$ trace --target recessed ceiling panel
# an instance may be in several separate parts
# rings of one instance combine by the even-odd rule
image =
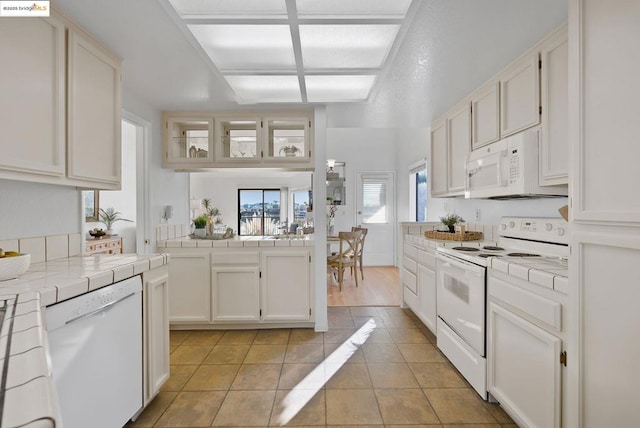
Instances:
[[[227,70],[295,70],[296,66],[289,26],[285,25],[187,25],[217,68],[223,72]]]
[[[182,18],[268,18],[286,18],[287,14],[285,0],[181,0],[169,0],[170,2]]]
[[[244,102],[254,102],[258,103],[273,102],[302,102],[299,84],[297,76],[274,76],[232,75],[230,76],[225,76],[225,78],[240,100]]]
[[[392,46],[399,29],[399,25],[300,25],[300,32],[301,46],[304,70],[335,68],[339,69],[358,68],[381,68]]]
[[[341,19],[348,18],[403,18],[412,0],[303,0],[296,0],[298,16],[302,18],[332,18]]]
[[[375,80],[376,76],[372,75],[314,75],[305,77],[308,101],[311,102],[336,102],[359,101],[365,101],[368,97]]]

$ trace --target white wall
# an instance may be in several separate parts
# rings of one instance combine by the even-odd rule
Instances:
[[[81,218],[82,212],[82,204],[80,192],[72,187],[6,180],[0,180],[0,240],[74,233],[81,233],[84,217]]]
[[[270,188],[277,189],[286,188],[290,190],[304,188],[311,189],[311,172],[286,172],[251,170],[246,169],[242,171],[237,170],[229,171],[217,171],[205,173],[190,173],[190,192],[191,198],[199,199],[210,198],[212,205],[219,209],[223,217],[223,221],[237,232],[238,222],[238,189],[265,189]],[[204,209],[196,210],[196,215],[202,214]]]

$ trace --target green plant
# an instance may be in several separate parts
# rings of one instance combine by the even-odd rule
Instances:
[[[193,221],[194,224],[196,229],[201,229],[205,228],[208,220],[208,216],[204,214],[195,218]]]
[[[212,219],[213,224],[217,225],[222,224],[222,216],[218,208],[214,207],[211,203],[211,199],[205,197],[202,201],[202,205],[206,214],[204,214]]]
[[[279,154],[285,153],[285,155],[294,155],[299,152],[301,152],[301,151],[298,147],[294,145],[289,145],[291,146],[282,146],[279,150]]]
[[[452,213],[440,218],[440,221],[445,225],[451,228],[451,227],[460,222],[464,222],[465,220],[460,216],[454,213]]]
[[[112,225],[116,222],[121,221],[132,222],[132,220],[127,219],[120,217],[121,213],[117,211],[113,208],[109,208],[105,209],[100,208],[99,213],[99,220],[105,224],[107,230],[112,229]]]

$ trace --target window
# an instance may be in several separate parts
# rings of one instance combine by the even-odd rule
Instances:
[[[304,224],[306,217],[309,205],[309,190],[305,190],[301,191],[293,191],[293,203],[294,217],[293,223],[300,225]]]
[[[363,199],[362,206],[362,223],[387,223],[388,219],[387,206],[388,206],[387,195],[387,182],[385,177],[378,178],[374,177],[362,177],[362,195]]]
[[[280,189],[238,189],[238,214],[239,212],[238,227],[239,235],[246,236],[275,235],[278,234],[278,228],[280,221],[281,194]]]
[[[410,166],[409,182],[410,194],[410,220],[420,222],[426,221],[427,215],[427,178],[426,161],[424,160]]]

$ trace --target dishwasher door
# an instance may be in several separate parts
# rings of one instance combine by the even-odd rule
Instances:
[[[114,428],[124,426],[131,417],[142,408],[143,395],[142,352],[142,312],[141,279],[137,276],[46,308],[46,316],[53,382],[60,408],[61,420],[63,428]]]

